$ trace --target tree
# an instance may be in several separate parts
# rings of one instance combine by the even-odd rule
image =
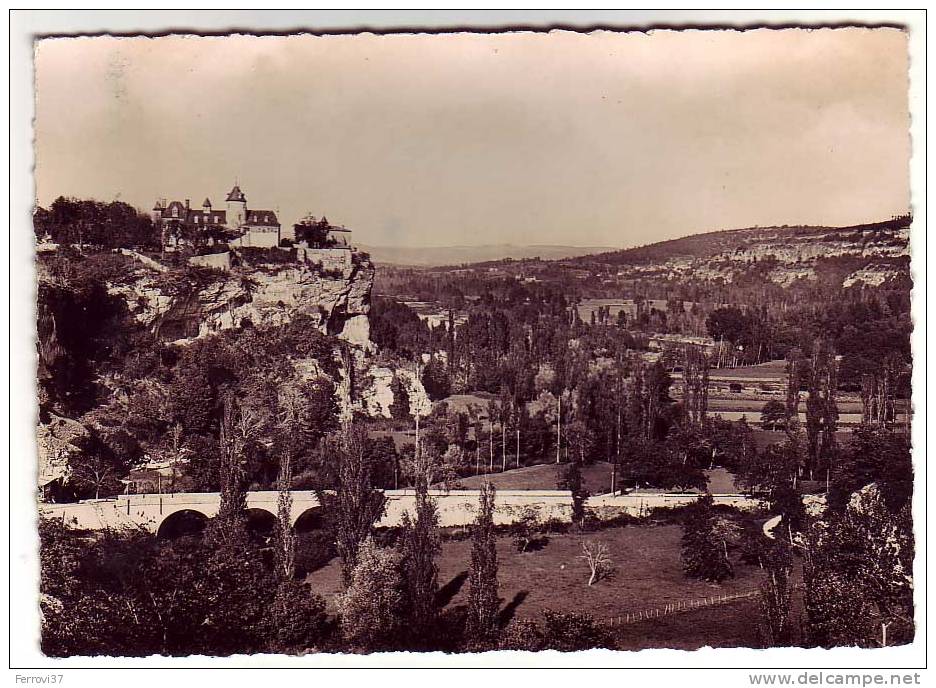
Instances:
[[[590,575],[587,586],[591,586],[595,583],[611,575],[614,571],[614,567],[609,555],[607,546],[603,543],[599,542],[586,541],[581,542],[583,553],[580,558],[585,559],[589,567]]]
[[[498,605],[498,565],[496,547],[496,536],[493,519],[496,488],[490,483],[485,483],[480,491],[478,516],[472,531],[471,565],[469,572],[469,589],[468,612],[466,624],[466,635],[470,642],[483,644],[491,642],[496,635]]]
[[[221,461],[219,470],[221,489],[218,515],[209,524],[208,540],[227,547],[236,547],[242,543],[246,533],[246,500],[247,492],[244,477],[245,458],[244,449],[247,443],[253,438],[256,431],[256,419],[249,410],[241,406],[236,400],[232,393],[226,393],[224,400],[220,439],[221,453]]]
[[[389,408],[392,417],[396,420],[408,420],[411,416],[411,412],[409,396],[406,387],[398,375],[394,375],[390,386],[393,396],[393,400]]]
[[[277,502],[277,517],[275,529],[275,550],[277,571],[282,581],[292,581],[295,575],[295,553],[296,539],[291,517],[292,509],[291,482],[292,478],[291,467],[292,458],[288,450],[281,458],[280,472],[278,483],[279,490]]]
[[[385,503],[384,494],[373,486],[371,459],[366,450],[366,436],[363,430],[348,425],[335,437],[326,442],[325,453],[333,457],[337,465],[334,502],[337,532],[337,548],[342,561],[342,575],[346,585],[350,584],[352,572],[356,566],[358,550],[372,532],[375,524],[383,515]],[[319,499],[324,503],[331,501],[328,495],[322,494]]]
[[[398,548],[402,582],[403,612],[407,621],[406,628],[412,639],[420,645],[430,642],[437,615],[438,569],[435,559],[442,550],[438,530],[438,514],[434,501],[429,497],[426,481],[418,481],[416,489],[415,518],[411,518],[409,512],[404,512]]]
[[[270,396],[275,395],[275,400],[263,401],[274,404],[274,413],[269,424],[268,433],[273,439],[271,452],[280,454],[276,487],[279,493],[277,500],[277,516],[274,541],[276,561],[278,573],[283,581],[292,581],[295,575],[296,538],[292,522],[292,500],[293,474],[295,457],[310,453],[317,444],[323,432],[330,427],[331,412],[330,405],[320,398],[320,393],[326,388],[317,381],[309,382],[286,379],[278,384]]]
[[[158,233],[150,218],[129,205],[120,201],[105,203],[97,201],[58,197],[47,210],[38,208],[34,218],[36,235],[50,238],[55,243],[63,244],[76,243],[80,245],[87,244],[108,248],[126,247],[131,248],[155,248],[159,246]]]
[[[742,309],[732,306],[715,309],[710,314],[705,322],[710,336],[717,340],[725,339],[735,345],[750,344],[752,325],[751,319]]]
[[[322,598],[311,591],[307,585],[292,580],[280,581],[270,605],[265,632],[268,650],[275,653],[296,653],[316,648],[326,638],[329,628],[325,602]]]
[[[570,490],[572,498],[572,520],[580,526],[584,525],[586,514],[585,504],[590,495],[585,486],[578,457],[574,457],[572,461],[561,468],[558,483],[559,489]]]
[[[100,379],[119,364],[129,348],[153,341],[151,336],[131,314],[123,297],[109,292],[109,283],[127,272],[126,257],[109,254],[95,254],[85,257],[74,252],[58,250],[53,258],[42,261],[50,276],[39,281],[37,295],[37,326],[38,380],[43,403],[41,410],[75,418],[87,412],[99,403]]]
[[[891,510],[898,511],[909,502],[913,489],[913,471],[909,439],[906,435],[878,427],[864,425],[856,428],[840,453],[831,474],[830,503],[838,507],[843,506],[854,492],[874,482]]]
[[[734,472],[738,471],[740,466],[752,455],[756,446],[753,440],[751,428],[743,417],[736,421],[728,421],[718,417],[708,419],[705,425],[703,435],[712,452],[711,463],[715,465],[719,465]]]
[[[113,654],[121,650],[120,638],[112,638],[110,629],[119,610],[115,609],[114,597],[102,591],[92,591],[82,584],[81,568],[87,556],[87,548],[58,520],[40,519],[38,531],[40,540],[39,559],[40,568],[39,601],[41,628],[41,650],[48,656],[67,656],[75,654]]]
[[[846,645],[873,647],[909,642],[914,635],[912,566],[914,553],[912,527],[908,505],[895,514],[888,508],[879,488],[873,484],[863,488],[852,497],[844,511],[829,510],[807,530],[804,549],[805,626],[806,644],[827,647]]]
[[[667,444],[646,441],[640,438],[636,438],[625,447],[625,460],[622,465],[623,483],[636,487],[654,487],[662,489],[686,489],[690,488],[705,489],[707,482],[707,478],[703,470],[697,463],[688,461],[681,457]]]
[[[632,428],[640,428],[640,433],[645,441],[662,440],[666,435],[667,428],[664,413],[668,410],[672,400],[668,395],[673,379],[659,361],[648,366],[637,358],[634,362],[634,379],[631,410],[629,424]]]
[[[803,501],[803,497],[791,482],[780,482],[773,488],[768,496],[772,510],[780,513],[782,517],[776,531],[782,536],[787,536],[792,542],[794,534],[800,533],[806,526],[807,516]]]
[[[760,588],[762,623],[762,632],[766,647],[784,646],[792,643],[792,625],[790,620],[792,556],[791,546],[779,537],[765,553],[764,566],[768,574]]]
[[[121,481],[142,457],[139,445],[133,437],[121,429],[111,431],[91,425],[87,435],[78,440],[78,451],[68,455],[68,464],[70,471],[69,480],[82,492],[92,494],[96,500],[104,494],[110,496],[120,491]]]
[[[771,444],[761,450],[754,450],[749,453],[744,461],[737,467],[737,482],[752,492],[771,495],[784,486],[795,484],[799,465],[799,450],[791,441],[783,444]]]
[[[447,372],[445,366],[433,356],[422,370],[422,382],[427,394],[432,401],[443,399],[449,396],[451,388],[451,382]]]
[[[727,553],[727,544],[716,531],[716,518],[713,511],[713,499],[709,493],[699,497],[694,503],[687,507],[683,523],[682,554],[683,566],[686,576],[716,582],[733,576],[733,569]]]
[[[369,651],[391,649],[398,641],[402,597],[399,567],[400,559],[399,554],[389,549],[381,549],[369,535],[359,546],[355,563],[349,577],[346,591],[337,598],[342,638],[353,647]]]
[[[201,632],[208,647],[218,654],[254,652],[262,646],[270,605],[269,595],[277,589],[277,582],[269,568],[263,566],[259,549],[247,532],[245,468],[247,446],[256,439],[261,422],[257,409],[240,401],[229,391],[224,396],[220,443],[221,449],[220,474],[221,491],[218,515],[210,521],[204,535],[205,558],[203,562],[199,587],[205,602],[205,628]]]
[[[411,485],[418,489],[420,485],[433,485],[441,483],[447,488],[455,483],[459,477],[457,471],[457,462],[462,459],[462,451],[448,451],[441,453],[438,444],[431,441],[432,433],[425,432],[419,448],[409,443],[403,447],[401,461],[403,473]]]
[[[761,411],[761,425],[766,430],[785,430],[787,426],[788,418],[786,406],[778,400],[771,400],[766,402]]]
[[[805,383],[807,363],[801,350],[797,347],[793,347],[787,354],[785,367],[787,379],[785,406],[787,424],[786,428],[788,432],[792,430],[791,423],[795,426],[798,422],[799,415],[800,387]]]
[[[808,380],[808,396],[806,402],[806,427],[808,448],[806,471],[812,478],[814,470],[828,464],[835,449],[835,432],[837,428],[838,414],[835,396],[838,385],[837,379],[838,363],[833,349],[827,339],[819,338],[815,343]]]
[[[701,346],[689,345],[685,348],[684,365],[684,392],[685,404],[690,423],[700,428],[704,425],[707,414],[709,378],[709,358]]]

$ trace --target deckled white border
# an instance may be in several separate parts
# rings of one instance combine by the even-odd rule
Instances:
[[[10,126],[11,136],[10,247],[4,241],[2,250],[10,266],[10,318],[2,318],[10,348],[10,572],[10,667],[48,667],[43,671],[15,670],[20,675],[46,675],[64,670],[67,682],[130,681],[136,687],[171,681],[214,681],[205,673],[134,672],[132,678],[106,671],[70,672],[69,667],[151,668],[160,667],[627,667],[667,667],[618,678],[639,685],[681,683],[704,686],[749,685],[746,671],[692,671],[717,667],[792,667],[795,681],[806,667],[912,667],[924,665],[925,620],[923,567],[926,548],[923,496],[925,492],[925,352],[925,95],[924,84],[925,16],[922,12],[836,11],[797,13],[778,11],[506,11],[253,11],[77,12],[65,10],[48,13],[15,12],[11,18]],[[34,303],[35,290],[30,219],[33,195],[32,172],[32,35],[36,33],[201,31],[273,31],[452,27],[486,29],[503,26],[588,28],[596,25],[635,28],[651,24],[744,25],[844,24],[849,23],[898,23],[909,27],[913,153],[911,186],[915,219],[911,238],[912,268],[915,284],[912,313],[917,326],[912,339],[915,361],[913,384],[916,421],[913,436],[917,476],[914,515],[917,531],[917,641],[911,646],[872,651],[809,651],[798,649],[696,651],[648,650],[637,653],[491,653],[483,655],[405,654],[360,656],[319,655],[302,658],[261,657],[162,659],[77,658],[54,661],[38,653],[38,619],[34,588],[38,570],[35,550],[34,461],[35,384]],[[432,685],[488,681],[488,676],[426,672],[416,678]],[[254,672],[227,673],[224,680],[330,680],[326,675],[304,676],[281,672],[262,677]],[[401,674],[363,674],[362,679],[382,682],[402,680]],[[563,673],[544,675],[563,682],[594,678]]]

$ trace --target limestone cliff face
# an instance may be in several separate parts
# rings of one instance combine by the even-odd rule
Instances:
[[[213,274],[200,285],[171,283],[163,274],[141,269],[133,281],[112,287],[111,291],[124,297],[137,319],[167,341],[188,340],[242,325],[248,321],[257,324],[283,324],[299,313],[311,315],[322,333],[336,336],[366,349],[371,349],[368,318],[374,274],[373,264],[360,256],[343,271],[327,271],[314,264],[299,263]]]
[[[400,380],[407,397],[411,414],[425,417],[431,412],[432,403],[421,381],[413,372],[405,370],[394,371],[388,367],[378,366],[369,366],[364,373],[365,382],[360,390],[359,396],[354,407],[366,416],[391,418],[391,407],[395,400],[392,384],[395,377]]]
[[[229,272],[200,272],[200,283],[184,279],[182,273],[161,272],[140,262],[132,278],[111,286],[110,291],[123,297],[136,318],[165,341],[184,342],[240,326],[247,321],[257,324],[285,324],[298,314],[309,314],[322,334],[335,336],[355,345],[354,355],[348,360],[339,362],[339,375],[334,381],[341,419],[349,421],[355,412],[374,417],[389,417],[394,398],[391,382],[397,377],[406,391],[411,413],[429,414],[431,403],[420,380],[413,372],[374,365],[371,355],[377,351],[370,339],[369,315],[374,274],[374,266],[362,254],[355,254],[341,269],[323,269],[321,265],[309,262],[262,266],[254,269],[236,268]],[[307,380],[325,375],[315,361],[295,361]]]
[[[374,273],[373,267],[369,264],[353,266],[341,275],[324,275],[313,267],[302,265],[291,266],[273,272],[257,271],[241,275],[232,275],[231,279],[217,283],[201,292],[198,305],[201,315],[198,336],[237,326],[246,320],[256,323],[281,324],[287,322],[297,313],[305,313],[315,317],[322,332],[366,348],[370,346],[368,317]]]

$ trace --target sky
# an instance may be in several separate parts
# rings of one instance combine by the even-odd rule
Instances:
[[[709,230],[780,224],[846,225],[883,219],[908,211],[910,154],[906,34],[896,29],[750,30],[746,31],[562,32],[539,33],[95,38],[41,39],[36,46],[36,197],[44,206],[60,195],[109,201],[117,198],[148,211],[157,198],[187,199],[199,207],[206,196],[219,208],[236,180],[246,194],[249,208],[277,210],[284,227],[310,212],[353,229],[355,243],[373,245],[553,244],[628,247]]]

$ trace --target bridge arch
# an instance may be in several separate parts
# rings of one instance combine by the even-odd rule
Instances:
[[[209,519],[208,515],[198,510],[192,509],[181,509],[166,516],[158,526],[156,534],[158,538],[175,539],[183,536],[200,534],[206,526]]]
[[[246,525],[248,531],[260,536],[265,537],[271,536],[275,530],[277,519],[277,515],[266,509],[255,507],[248,507],[246,510]]]
[[[315,506],[303,510],[296,518],[293,523],[293,528],[296,533],[301,533],[322,530],[325,526],[325,513],[321,506]]]

